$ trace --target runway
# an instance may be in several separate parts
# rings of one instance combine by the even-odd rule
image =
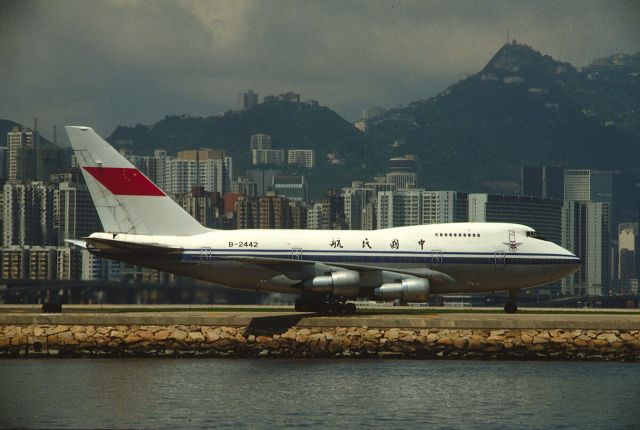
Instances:
[[[601,309],[573,310],[529,308],[520,310],[517,314],[507,314],[496,308],[482,308],[470,309],[430,307],[384,307],[360,309],[356,315],[327,315],[293,312],[291,306],[167,305],[64,305],[62,314],[43,313],[38,305],[0,305],[0,325],[149,325],[187,325],[245,327],[253,325],[270,326],[325,327],[408,328],[421,329],[427,328],[448,329],[520,329],[609,330],[640,330],[640,310]]]

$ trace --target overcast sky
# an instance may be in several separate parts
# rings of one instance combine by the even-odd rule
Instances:
[[[84,0],[12,1],[0,0],[0,117],[31,125],[37,115],[42,133],[50,138],[53,124],[92,125],[100,134],[109,135],[117,125],[151,124],[169,114],[208,116],[236,107],[238,93],[251,88],[261,96],[288,91],[299,92],[303,99],[315,99],[350,120],[356,120],[363,109],[378,105],[389,108],[432,96],[469,73],[476,73],[506,41],[508,30],[511,37],[559,60],[582,66],[597,58],[620,52],[633,53],[640,50],[640,1],[336,1],[192,1]]]

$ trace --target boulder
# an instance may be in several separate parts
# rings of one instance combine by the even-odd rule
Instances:
[[[391,329],[386,331],[384,337],[389,340],[391,340],[398,339],[399,335],[399,330],[397,329]]]
[[[155,340],[155,337],[153,332],[152,331],[144,330],[140,330],[136,332],[137,337],[138,336],[145,341],[151,341]]]
[[[185,340],[187,336],[187,332],[183,330],[179,329],[175,329],[170,335],[169,338],[179,341],[181,341]]]
[[[159,341],[163,341],[167,339],[168,338],[170,333],[168,330],[164,329],[160,330],[158,330],[158,331],[154,333],[154,336],[155,340]]]
[[[127,344],[133,344],[142,341],[142,338],[133,334],[128,334],[124,339],[124,343]]]
[[[73,345],[78,344],[78,343],[74,337],[73,333],[69,331],[65,331],[57,334],[57,343],[63,345]]]
[[[77,332],[73,333],[74,338],[79,342],[86,342],[88,338],[88,335],[84,332]]]
[[[205,338],[201,332],[197,331],[192,331],[188,333],[188,339],[194,342],[202,342],[206,339]]]

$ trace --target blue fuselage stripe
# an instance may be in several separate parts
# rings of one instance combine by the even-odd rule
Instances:
[[[480,252],[437,252],[433,253],[429,251],[421,252],[377,252],[347,251],[343,252],[318,250],[303,251],[299,253],[289,250],[247,250],[211,249],[207,248],[203,250],[199,249],[185,250],[183,257],[184,261],[219,260],[224,260],[230,257],[243,257],[270,258],[291,260],[296,259],[311,260],[322,262],[379,263],[413,263],[433,265],[442,264],[504,264],[515,264],[530,265],[553,264],[576,264],[581,261],[577,258],[569,255],[555,254],[519,254]]]

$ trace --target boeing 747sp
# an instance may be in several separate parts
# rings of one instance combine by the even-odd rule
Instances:
[[[540,238],[532,228],[517,224],[495,223],[467,223],[437,224],[391,228],[371,231],[303,230],[217,230],[205,228],[89,127],[66,126],[66,130],[104,230],[74,242],[96,255],[207,281],[227,287],[272,292],[297,294],[296,311],[355,312],[355,305],[347,300],[361,298],[415,302],[426,302],[431,294],[471,293],[509,290],[510,298],[505,307],[506,312],[516,312],[515,294],[518,290],[555,282],[580,269],[580,259],[560,246]]]

